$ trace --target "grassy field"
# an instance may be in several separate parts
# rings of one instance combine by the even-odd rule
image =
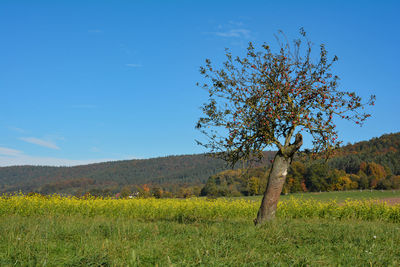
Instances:
[[[279,206],[277,220],[256,229],[252,223],[259,205],[259,201],[217,199],[213,200],[200,199],[182,200],[166,199],[162,200],[150,199],[124,200],[102,199],[83,199],[54,197],[0,196],[0,266],[265,266],[269,265],[274,266],[400,266],[400,206],[390,206],[362,200],[369,197],[353,192],[355,201],[338,204],[334,201],[328,201],[329,197],[339,200],[336,194],[329,193],[297,195],[283,201]],[[390,191],[384,194],[397,194]]]
[[[301,266],[400,266],[400,229],[398,224],[350,220],[336,221],[321,219],[281,219],[260,228],[255,228],[249,221],[233,220],[218,222],[188,223],[184,224],[171,221],[152,221],[131,220],[126,218],[114,219],[100,217],[84,218],[79,216],[57,217],[32,217],[12,216],[0,221],[0,266],[181,266],[258,266],[277,265],[286,266],[290,265]]]
[[[291,199],[289,198],[304,199],[311,199],[319,201],[330,201],[335,200],[339,203],[343,202],[347,200],[360,200],[377,199],[396,198],[400,198],[400,190],[364,190],[360,191],[359,189],[355,191],[340,191],[326,192],[318,193],[320,192],[302,193],[294,193],[281,196],[280,200],[283,201]],[[261,201],[262,196],[253,196],[249,197],[242,197],[245,199],[259,201]]]

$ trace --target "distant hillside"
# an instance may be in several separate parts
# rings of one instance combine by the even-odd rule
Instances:
[[[140,160],[130,160],[101,163],[69,167],[27,166],[0,167],[0,192],[10,192],[22,190],[23,192],[40,191],[46,186],[46,193],[57,192],[59,188],[64,189],[70,187],[80,188],[100,187],[121,187],[125,185],[154,184],[175,184],[179,185],[186,184],[202,184],[212,175],[228,168],[225,162],[219,159],[212,158],[202,154],[192,155],[171,156]],[[265,152],[265,162],[273,158],[275,152]]]
[[[360,169],[360,164],[363,162],[373,162],[389,168],[392,173],[396,175],[400,175],[400,132],[398,133],[385,134],[380,137],[374,138],[368,141],[356,142],[358,143],[347,145],[339,149],[336,154],[329,162],[330,165],[335,168],[344,170],[348,173],[357,173]]]
[[[94,189],[108,190],[112,192],[118,192],[125,186],[129,186],[133,190],[134,186],[146,184],[158,185],[165,189],[176,192],[183,185],[197,186],[204,185],[209,177],[229,168],[224,161],[209,157],[203,154],[191,155],[172,156],[140,160],[130,160],[101,163],[70,167],[22,166],[0,167],[0,192],[13,192],[18,191],[29,192],[33,191],[45,193],[65,193],[72,194],[76,192],[85,192]],[[336,156],[329,160],[328,164],[334,169],[343,170],[349,174],[358,174],[361,167],[366,168],[364,163],[372,162],[384,166],[386,174],[400,175],[400,133],[386,134],[381,137],[344,146],[338,150]],[[274,157],[275,152],[265,152],[265,158],[261,165],[268,164],[270,159]]]

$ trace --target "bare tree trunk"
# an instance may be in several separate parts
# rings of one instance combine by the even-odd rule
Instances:
[[[284,148],[284,150],[279,150],[274,159],[271,171],[269,175],[267,186],[261,204],[260,208],[258,212],[257,217],[254,221],[255,225],[260,225],[266,222],[274,219],[280,195],[282,191],[283,186],[285,182],[288,169],[292,161],[294,155],[300,148],[302,144],[302,136],[298,134],[294,143],[289,146]]]
[[[286,179],[287,171],[291,163],[291,159],[287,159],[283,156],[281,151],[278,151],[275,157],[273,162],[272,169],[269,175],[267,187],[264,193],[263,199],[255,221],[256,225],[265,223],[265,221],[269,221],[275,218],[275,214],[280,195],[284,184]]]

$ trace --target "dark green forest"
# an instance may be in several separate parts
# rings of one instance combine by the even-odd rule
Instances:
[[[274,156],[275,152],[269,150],[262,161],[246,167],[242,164],[238,164],[235,169],[230,169],[224,161],[203,154],[193,155],[170,156],[150,159],[117,161],[71,167],[24,166],[0,167],[0,193],[20,191],[24,193],[35,192],[46,194],[58,193],[65,194],[82,195],[86,193],[105,196],[119,193],[123,197],[136,192],[144,196],[169,197],[185,197],[193,195],[218,196],[228,196],[257,195],[262,194],[266,184],[270,163]],[[289,171],[283,193],[314,191],[325,191],[363,189],[398,189],[400,185],[400,133],[386,134],[378,138],[347,145],[337,150],[335,155],[327,161],[323,157],[314,159],[303,153],[294,161]]]

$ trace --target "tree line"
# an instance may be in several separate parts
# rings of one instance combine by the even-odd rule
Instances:
[[[337,191],[363,189],[400,189],[400,175],[393,173],[389,167],[373,162],[361,162],[356,173],[348,173],[344,170],[334,168],[328,163],[318,161],[310,163],[304,163],[300,161],[294,161],[289,169],[286,181],[283,187],[282,193],[285,194],[289,193],[306,192]],[[257,168],[250,170],[230,170],[224,171],[210,177],[201,191],[201,195],[217,197],[222,196],[245,196],[262,195],[268,180],[268,176],[270,169]]]
[[[381,137],[344,146],[336,150],[334,155],[328,161],[322,157],[314,159],[309,156],[306,149],[292,164],[289,169],[282,193],[333,191],[364,189],[400,189],[400,133],[382,135]],[[209,178],[202,190],[202,195],[213,196],[227,196],[258,195],[263,194],[270,168],[268,165],[266,168],[258,168],[251,170],[234,170],[221,172]]]

